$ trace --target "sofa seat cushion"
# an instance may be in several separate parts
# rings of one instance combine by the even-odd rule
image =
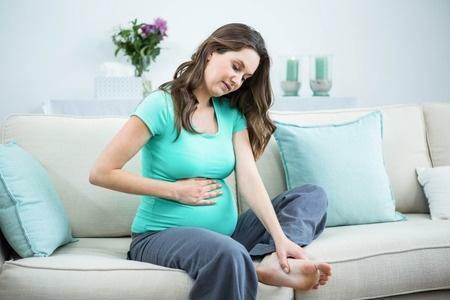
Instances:
[[[27,299],[39,300],[58,299],[70,300],[75,299],[115,299],[119,300],[128,299],[186,299],[193,284],[192,280],[185,271],[136,261],[126,260],[126,256],[131,240],[128,236],[124,238],[79,238],[79,242],[68,244],[58,249],[49,257],[42,258],[35,257],[6,262],[0,275],[0,300]],[[269,286],[261,283],[257,294],[269,299],[294,299],[294,291],[290,288]],[[260,262],[255,259],[255,267]]]
[[[304,248],[311,255],[329,262],[333,265],[333,275],[328,284],[316,291],[306,292],[296,292],[296,299],[347,299],[379,297],[438,289],[450,289],[450,221],[433,221],[428,214],[406,214],[409,220],[402,222],[382,223],[333,227],[328,228],[310,245]],[[193,282],[184,271],[159,266],[152,264],[125,260],[131,238],[80,238],[79,242],[66,245],[56,250],[52,256],[44,258],[36,257],[6,262],[0,277],[0,299],[30,298],[37,299],[84,299],[101,295],[103,299],[147,299],[150,294],[152,299],[186,299]],[[260,283],[258,293],[261,298],[293,299],[293,290],[288,288],[279,288]],[[424,274],[423,278],[416,274]]]
[[[431,290],[450,289],[450,221],[432,221],[429,214],[406,214],[408,221],[334,227],[326,228],[322,235],[311,244],[305,248],[307,252],[332,264],[333,268],[333,275],[327,285],[315,292],[296,292],[296,299],[369,299]]]

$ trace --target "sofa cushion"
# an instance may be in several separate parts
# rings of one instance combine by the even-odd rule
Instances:
[[[362,299],[383,298],[388,296],[443,289],[450,289],[450,239],[450,221],[433,221],[428,214],[406,214],[408,221],[334,227],[326,228],[322,235],[311,244],[305,248],[307,252],[332,264],[333,268],[333,275],[326,287],[318,289],[317,293],[302,292],[296,291],[296,299]]]
[[[80,238],[79,243],[69,244],[55,251],[53,255],[45,259],[31,258],[5,262],[4,270],[0,275],[0,299],[9,300],[17,299],[18,295],[23,299],[43,300],[52,299],[87,299],[93,297],[97,299],[179,299],[186,300],[194,282],[185,271],[137,261],[126,260],[126,256],[131,240],[130,238]],[[278,287],[261,284],[258,288],[258,293],[262,298],[273,299],[293,299],[293,289],[284,287]],[[259,260],[255,260],[255,266],[259,264]]]
[[[417,181],[415,167],[431,167],[426,140],[423,113],[420,105],[391,105],[369,108],[362,108],[321,111],[297,112],[281,112],[271,111],[270,115],[273,120],[300,125],[309,125],[328,124],[334,122],[345,122],[353,120],[371,111],[380,110],[383,115],[383,149],[386,168],[396,200],[396,209],[403,213],[429,213],[428,206],[421,187]],[[263,155],[257,162],[257,167],[268,192],[271,198],[286,190],[286,184],[278,146],[273,137]],[[244,198],[240,194],[241,209],[244,210],[248,208]]]
[[[434,167],[448,165],[450,165],[450,103],[430,103],[428,104],[424,104],[423,107],[426,125],[427,136],[432,162]]]
[[[274,135],[280,149],[286,176],[287,188],[289,189],[309,183],[319,185],[326,191],[328,198],[327,221],[325,226],[334,226],[396,221],[404,220],[404,216],[395,212],[395,201],[392,196],[391,188],[384,164],[382,145],[382,124],[381,113],[376,111],[346,123],[335,123],[320,125],[301,126],[275,121],[277,128]]]
[[[50,256],[56,248],[67,243],[72,242],[72,238],[70,225],[57,193],[46,171],[38,161],[14,142],[0,145],[0,228],[11,246],[20,257],[41,256]]]
[[[333,275],[328,284],[317,291],[305,292],[296,292],[296,299],[348,299],[378,297],[429,290],[450,288],[450,233],[450,223],[443,221],[433,221],[425,214],[407,214],[408,220],[404,222],[384,223],[335,227],[329,227],[311,244],[304,248],[308,255],[330,262],[333,266]],[[125,259],[130,243],[130,238],[81,238],[79,242],[66,245],[56,250],[51,257],[43,258],[28,258],[15,261],[6,261],[0,277],[0,299],[30,298],[38,300],[43,299],[85,299],[94,295],[105,299],[186,299],[193,282],[184,271]],[[293,299],[293,289],[270,286],[260,283],[258,289],[258,297],[262,299]],[[432,274],[425,277],[416,274]]]
[[[439,166],[441,167],[429,168],[417,168],[418,180],[423,187],[429,206],[431,218],[434,220],[450,220],[450,166]]]

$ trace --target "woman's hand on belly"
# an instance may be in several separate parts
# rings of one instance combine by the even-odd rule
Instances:
[[[222,185],[221,190],[224,192],[214,198],[216,203],[212,205],[185,205],[178,202],[162,199],[158,199],[154,202],[152,220],[161,220],[172,227],[177,226],[187,226],[205,228],[228,235],[232,234],[235,228],[237,222],[238,214],[236,202],[230,189],[226,182],[223,180],[218,180]]]
[[[217,180],[205,178],[189,178],[187,179],[183,179],[173,182],[173,196],[171,199],[186,205],[209,205],[217,203],[215,200],[207,200],[215,197],[222,195],[223,192],[219,188],[223,187]]]

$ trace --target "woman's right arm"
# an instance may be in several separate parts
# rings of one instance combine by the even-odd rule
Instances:
[[[130,159],[136,155],[143,146],[152,136],[145,124],[137,116],[132,116],[124,125],[102,152],[95,162],[90,172],[89,180],[91,184],[96,185],[113,190],[132,194],[143,195],[153,195],[159,197],[171,199],[173,197],[170,182],[155,180],[130,173],[121,169]]]
[[[162,198],[175,200],[184,203],[195,205],[213,204],[214,200],[204,200],[204,199],[220,195],[219,191],[212,191],[219,187],[214,180],[200,179],[189,179],[172,182],[157,180],[133,174],[121,169],[148,141],[152,137],[151,133],[143,121],[136,116],[132,116],[124,125],[102,152],[95,162],[90,172],[89,179],[89,183],[113,190],[131,194],[156,196]]]

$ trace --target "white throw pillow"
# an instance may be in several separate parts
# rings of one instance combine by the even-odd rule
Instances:
[[[450,166],[440,166],[442,167],[428,168],[415,168],[418,175],[418,181],[422,186],[429,205],[431,220],[450,220]]]

